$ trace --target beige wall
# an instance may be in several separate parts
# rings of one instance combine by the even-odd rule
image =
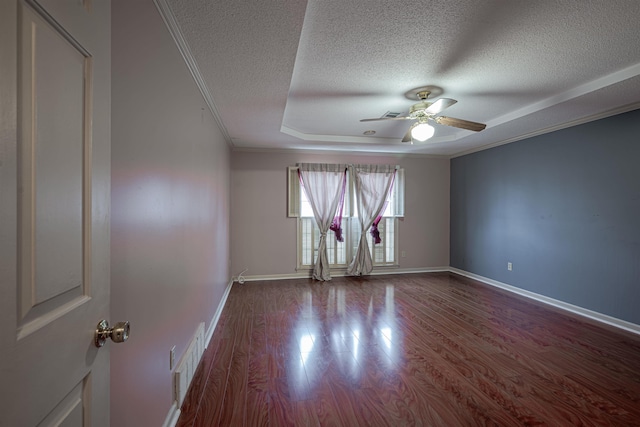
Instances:
[[[406,216],[399,224],[399,251],[406,251],[406,258],[400,258],[400,269],[414,269],[438,267],[447,267],[449,263],[449,159],[439,158],[357,155],[299,154],[267,152],[232,152],[231,173],[231,237],[231,271],[234,276],[248,267],[247,276],[296,274],[296,219],[286,217],[287,177],[287,167],[299,162],[397,164],[405,168],[406,190]]]
[[[112,268],[111,321],[130,320],[131,336],[127,343],[111,346],[111,424],[115,426],[161,426],[172,403],[172,373],[169,368],[169,351],[174,346],[179,360],[200,321],[208,327],[229,280],[229,150],[152,1],[119,1],[113,3],[112,60]]]

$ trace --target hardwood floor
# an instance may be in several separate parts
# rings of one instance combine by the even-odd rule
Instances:
[[[217,327],[183,405],[178,426],[411,426],[537,425],[640,426],[640,336],[604,326],[451,273],[432,273],[354,278],[337,278],[325,283],[303,280],[269,281],[234,284]]]

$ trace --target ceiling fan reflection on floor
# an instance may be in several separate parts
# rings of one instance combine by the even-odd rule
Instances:
[[[433,127],[429,125],[429,120],[439,124],[478,132],[486,128],[486,124],[479,123],[466,120],[442,116],[437,115],[458,101],[448,98],[440,98],[433,102],[426,101],[431,92],[428,90],[423,90],[415,93],[420,101],[410,107],[409,114],[405,116],[395,117],[387,117],[367,119],[362,119],[359,121],[364,122],[386,120],[417,120],[409,129],[401,141],[413,143],[413,140],[423,142],[432,137],[435,131]]]

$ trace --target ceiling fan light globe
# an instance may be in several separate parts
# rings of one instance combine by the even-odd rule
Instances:
[[[427,140],[431,138],[434,134],[435,130],[433,127],[426,123],[421,123],[414,126],[411,132],[412,139],[422,142]]]

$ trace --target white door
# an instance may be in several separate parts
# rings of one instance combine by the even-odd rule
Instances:
[[[109,349],[111,342],[99,349],[94,345],[94,330],[98,322],[109,315],[110,92],[110,6],[108,0],[0,0],[0,396],[0,426],[109,426]]]

